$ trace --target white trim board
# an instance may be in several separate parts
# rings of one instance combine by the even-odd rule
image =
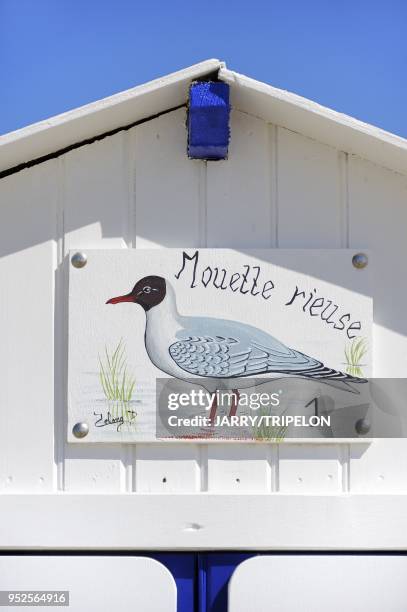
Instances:
[[[0,510],[0,549],[25,550],[29,549],[112,550],[233,550],[407,550],[407,495],[295,495],[273,494],[246,495],[204,494],[167,495],[163,494],[80,495],[68,494],[14,495],[3,495]]]
[[[188,96],[188,88],[191,81],[218,70],[222,64],[219,60],[211,59],[141,85],[72,110],[7,134],[0,136],[0,171],[5,170],[55,152],[71,145],[155,115],[186,103]]]
[[[282,90],[221,67],[219,71],[219,78],[231,85],[231,103],[233,108],[261,118],[265,121],[291,130],[350,154],[354,154],[380,165],[403,174],[407,174],[407,140],[394,134],[323,106],[293,93]]]

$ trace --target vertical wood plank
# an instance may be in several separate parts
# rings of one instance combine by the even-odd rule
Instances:
[[[220,492],[224,493],[231,492],[237,493],[260,492],[266,492],[271,490],[271,445],[250,443],[237,445],[216,444],[208,447],[208,491],[213,492]]]
[[[278,128],[278,218],[279,222],[278,233],[278,246],[286,248],[339,248],[342,242],[341,201],[339,163],[339,154],[337,150],[283,128]]]
[[[376,439],[371,444],[351,446],[350,475],[350,493],[407,493],[407,446],[406,439]]]
[[[252,248],[267,248],[274,244],[275,231],[273,201],[273,195],[275,188],[275,175],[270,171],[271,157],[273,153],[273,135],[264,121],[239,111],[231,111],[231,138],[228,161],[208,162],[207,171],[207,223],[206,246],[211,247]],[[215,492],[241,492],[260,491],[265,492],[271,490],[271,447],[267,445],[256,445],[246,444],[238,446],[218,444],[207,447],[207,490]]]
[[[168,445],[159,443],[159,445],[152,444],[146,445],[140,444],[136,445],[135,483],[137,492],[154,493],[198,492],[200,488],[200,470],[197,449],[197,445],[181,444],[172,444]]]
[[[179,109],[137,126],[136,167],[136,248],[195,246],[200,245],[200,191],[199,187],[200,177],[200,170],[204,162],[188,160],[187,155],[186,109]]]
[[[126,248],[129,231],[131,201],[131,192],[129,178],[128,138],[123,131],[113,136],[69,152],[63,157],[64,171],[63,181],[64,203],[64,222],[65,238],[64,249],[65,255],[70,249],[103,248]],[[126,477],[127,451],[118,444],[106,446],[98,450],[95,446],[83,444],[65,444],[65,464],[64,489],[72,492],[88,490],[98,492],[118,492],[126,488]],[[59,350],[66,354],[66,347],[58,346]]]
[[[405,278],[407,255],[407,245],[405,237],[405,229],[407,225],[407,177],[379,167],[367,161],[351,156],[349,164],[350,236],[350,247],[357,249],[371,249],[369,266],[372,277],[374,316],[374,377],[407,377],[406,347],[407,321],[405,304],[407,296],[407,289],[401,279]]]
[[[338,460],[339,452],[339,445],[330,444],[320,445],[282,443],[279,448],[279,491],[283,493],[305,493],[309,494],[318,493],[339,493],[342,489],[340,464]]]
[[[266,248],[272,246],[272,220],[270,200],[271,196],[271,177],[269,163],[271,140],[267,124],[261,120],[238,111],[231,111],[231,139],[228,160],[208,163],[207,184],[207,247]]]
[[[350,242],[355,249],[369,249],[369,265],[372,278],[374,318],[373,343],[373,375],[379,378],[407,378],[406,346],[407,326],[406,310],[407,289],[404,281],[407,256],[406,230],[407,224],[407,177],[377,166],[365,160],[352,156],[349,160]],[[407,463],[407,441],[403,439],[381,439],[362,447],[351,447],[350,468],[350,492],[390,492],[405,493],[407,489],[406,467]]]
[[[115,135],[71,151],[64,156],[65,164],[65,183],[64,187],[65,197],[64,218],[65,240],[65,250],[85,248],[125,248],[128,223],[128,190],[127,163],[124,153],[125,142],[123,131]]]
[[[54,485],[54,365],[53,361],[54,289],[54,276],[57,186],[56,175],[56,164],[53,160],[29,169],[22,171],[0,181],[0,199],[2,219],[0,226],[0,311],[1,331],[0,354],[0,398],[1,414],[0,441],[0,492],[43,492],[52,490]]]
[[[339,248],[346,245],[346,160],[337,150],[278,126],[276,143],[277,155],[277,174],[278,246],[284,248]],[[292,444],[280,444],[278,478],[280,492],[312,493],[316,491],[329,493],[342,490],[346,483],[343,472],[347,470],[344,448],[340,445],[326,445]]]
[[[206,176],[206,162],[188,160],[187,155],[186,113],[185,109],[179,109],[136,127],[135,230],[133,242],[137,248],[158,248],[169,247],[202,246],[202,239],[205,234]],[[135,473],[135,489],[139,492],[171,491],[184,492],[199,490],[201,481],[205,481],[205,475],[200,473],[200,452],[199,445],[190,444],[184,445],[171,444],[162,446],[150,445],[136,445],[134,469]]]
[[[65,464],[65,469],[64,488],[66,492],[101,493],[121,493],[125,488],[125,475],[121,461],[122,459],[122,450],[119,445],[110,445],[106,444],[100,445],[77,445],[67,445]]]

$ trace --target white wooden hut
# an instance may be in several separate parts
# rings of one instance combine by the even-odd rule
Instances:
[[[256,598],[274,574],[299,576],[311,567],[322,589],[335,589],[325,575],[336,576],[355,607],[334,595],[331,610],[339,599],[349,609],[406,609],[407,593],[401,596],[404,556],[376,555],[372,551],[404,551],[407,546],[407,442],[401,438],[352,442],[259,444],[91,444],[66,442],[67,314],[68,309],[66,261],[69,251],[179,247],[322,249],[368,250],[374,310],[373,374],[377,377],[406,377],[407,332],[405,266],[407,259],[407,140],[299,97],[234,72],[217,60],[208,60],[192,67],[0,137],[0,409],[0,548],[15,554],[0,558],[0,589],[75,589],[88,598],[89,579],[55,579],[72,571],[69,553],[53,558],[53,551],[133,552],[130,557],[81,558],[74,561],[120,582],[119,576],[139,575],[138,592],[156,580],[157,567],[131,565],[151,551],[259,551],[271,553],[255,559]],[[210,76],[230,85],[231,112],[229,158],[218,162],[188,159],[186,121],[188,90],[191,82]],[[244,580],[242,564],[232,582],[230,610],[241,610],[246,593],[254,607],[255,598]],[[371,551],[340,564],[343,557],[272,556],[273,551]],[[143,610],[174,610],[167,595],[167,604],[144,602]],[[316,597],[307,573],[300,597]],[[42,558],[24,556],[25,551],[46,551]],[[366,608],[355,605],[369,597],[370,589],[375,595]],[[329,609],[314,601],[313,610]],[[102,600],[110,602],[104,583]],[[274,583],[274,602],[280,596]],[[304,609],[279,605],[277,609]]]

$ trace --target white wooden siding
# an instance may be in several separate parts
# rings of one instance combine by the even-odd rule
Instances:
[[[104,446],[66,443],[65,385],[67,344],[66,307],[66,257],[68,249],[189,246],[229,247],[370,248],[373,275],[375,320],[374,341],[374,370],[376,376],[406,376],[407,320],[405,313],[407,290],[403,281],[407,256],[407,178],[239,111],[232,112],[230,160],[210,163],[188,160],[186,154],[185,109],[176,110],[126,131],[82,147],[0,181],[0,272],[2,341],[0,345],[0,400],[3,418],[0,430],[0,492],[9,493],[66,491],[72,493],[196,493],[200,492],[290,494],[407,493],[407,443],[403,440],[361,444],[238,446],[172,445]]]
[[[373,297],[374,319],[373,341],[374,345],[373,373],[375,377],[407,377],[407,319],[406,314],[407,286],[403,280],[406,276],[407,252],[406,232],[407,224],[407,177],[358,158],[350,157],[348,177],[349,209],[349,233],[350,247],[364,247],[371,250],[370,256],[373,275],[374,290]],[[407,439],[389,440],[376,440],[372,445],[360,448],[352,447],[350,457],[350,491],[355,492],[377,491],[384,493],[396,492],[407,493]]]
[[[68,153],[60,159],[62,190],[63,194],[62,209],[63,252],[65,257],[69,249],[83,249],[104,246],[108,248],[125,248],[127,244],[129,217],[129,197],[127,167],[125,152],[124,132]],[[125,452],[120,445],[109,445],[105,448],[93,450],[85,445],[68,445],[63,441],[63,461],[61,480],[62,486],[66,491],[119,492],[125,485]],[[58,348],[65,373],[66,341],[66,334],[62,334]],[[66,273],[61,283],[61,291],[65,293],[62,300],[66,307]],[[58,418],[65,422],[65,403],[61,402]]]
[[[0,320],[1,330],[0,353],[0,399],[1,413],[0,436],[0,492],[27,491],[51,491],[55,485],[54,440],[54,342],[53,338],[54,316],[54,280],[56,261],[55,239],[58,202],[58,179],[56,171],[57,162],[53,160],[0,181]]]

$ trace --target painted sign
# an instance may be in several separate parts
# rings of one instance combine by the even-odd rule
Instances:
[[[177,249],[88,251],[86,266],[78,269],[70,265],[69,299],[68,440],[79,441],[72,432],[76,424],[83,423],[88,431],[86,442],[128,442],[199,438],[214,440],[212,427],[226,411],[218,392],[231,392],[227,416],[237,417],[253,408],[250,394],[261,383],[268,391],[269,402],[262,407],[277,415],[280,403],[277,399],[287,381],[298,380],[302,385],[296,400],[308,405],[325,393],[321,389],[339,389],[345,398],[359,392],[365,378],[370,375],[372,306],[367,270],[358,270],[352,264],[352,252],[345,250],[236,250],[187,248]],[[185,427],[172,437],[156,423],[163,418],[158,406],[167,379],[166,407],[176,416],[201,417],[198,429],[203,435],[189,435]],[[257,425],[246,421],[245,440],[248,427],[255,439],[261,439]],[[184,401],[169,403],[169,390],[185,395]],[[193,405],[192,396],[201,401]]]

